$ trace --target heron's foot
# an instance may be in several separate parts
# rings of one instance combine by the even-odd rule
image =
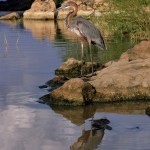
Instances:
[[[87,75],[84,76],[88,78],[90,77],[98,75],[95,73],[97,72],[92,72],[94,73],[91,73]]]

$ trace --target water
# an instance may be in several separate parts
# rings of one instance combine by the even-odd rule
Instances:
[[[38,98],[49,92],[47,90],[39,89],[38,86],[43,84],[54,76],[54,70],[58,67],[69,57],[74,57],[81,60],[80,51],[80,44],[76,37],[67,30],[63,21],[61,21],[56,24],[52,21],[25,21],[21,22],[11,21],[0,21],[0,102],[0,150],[74,150],[78,150],[82,145],[82,149],[113,150],[149,150],[150,128],[150,118],[145,115],[145,110],[150,103],[101,104],[84,107],[67,108],[65,107],[51,107],[37,102]],[[127,49],[135,45],[126,39],[118,40],[117,38],[111,37],[107,40],[108,51],[102,51],[94,48],[94,60],[102,62],[106,62],[113,59],[117,59]],[[105,117],[111,121],[110,125],[113,130],[97,130],[91,131],[91,125],[90,120],[93,115],[95,119],[97,119]],[[89,59],[88,52],[85,47],[84,59]]]

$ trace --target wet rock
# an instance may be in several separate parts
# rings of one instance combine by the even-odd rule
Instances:
[[[13,20],[20,19],[20,17],[21,17],[19,13],[15,12],[13,12],[4,16],[2,16],[1,15],[0,20]]]
[[[108,119],[104,118],[100,119],[96,119],[90,120],[91,122],[92,128],[101,129],[113,130],[112,129],[112,127],[108,125],[110,122]]]
[[[88,83],[84,82],[82,79],[78,78],[73,78],[64,83],[61,87],[56,89],[50,93],[50,97],[49,102],[53,104],[60,105],[84,105],[92,102],[93,99],[95,95],[95,88]]]
[[[67,79],[64,77],[56,77],[58,76],[55,77],[52,79],[48,81],[43,85],[40,85],[39,88],[42,89],[47,89],[48,91],[52,91],[57,88],[63,85],[68,79]]]
[[[63,76],[69,79],[70,78],[80,77],[81,75],[81,67],[82,69],[83,75],[87,75],[87,74],[91,73],[92,64],[89,62],[83,62],[82,64],[82,61],[79,61],[73,58],[69,58],[65,63],[64,61],[64,65],[63,63],[59,68],[55,70],[55,74],[58,76]],[[96,63],[93,64],[94,70],[95,71],[100,68],[100,64]]]
[[[150,107],[147,107],[146,111],[145,109],[145,114],[149,116],[150,118]]]

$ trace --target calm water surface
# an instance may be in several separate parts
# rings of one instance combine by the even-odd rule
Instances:
[[[47,90],[39,89],[38,86],[43,84],[54,76],[54,70],[58,67],[69,57],[74,57],[81,60],[80,51],[80,45],[76,37],[67,30],[63,21],[59,22],[55,25],[53,21],[26,21],[22,22],[0,21],[0,123],[0,150],[77,150],[81,149],[86,150],[149,150],[150,128],[150,118],[145,115],[145,110],[150,103],[136,103],[92,105],[84,108],[82,107],[71,108],[59,107],[51,107],[37,102],[38,98],[49,92]],[[134,43],[129,43],[127,39],[117,40],[117,38],[110,37],[107,41],[108,51],[102,51],[94,48],[94,60],[104,63],[110,60],[119,58],[122,52],[134,45]],[[90,120],[93,115],[95,119],[97,119],[105,117],[111,121],[110,125],[113,130],[91,130]],[[88,60],[89,58],[88,52],[85,47],[84,58]]]

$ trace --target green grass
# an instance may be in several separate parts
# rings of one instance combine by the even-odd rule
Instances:
[[[109,12],[104,13],[104,15],[100,17],[94,17],[92,18],[96,23],[97,21],[100,26],[104,25],[105,27],[103,28],[107,29],[114,34],[118,34],[123,35],[127,34],[129,35],[131,39],[150,39],[150,1],[148,0],[125,0],[106,0],[107,3],[109,3]]]

